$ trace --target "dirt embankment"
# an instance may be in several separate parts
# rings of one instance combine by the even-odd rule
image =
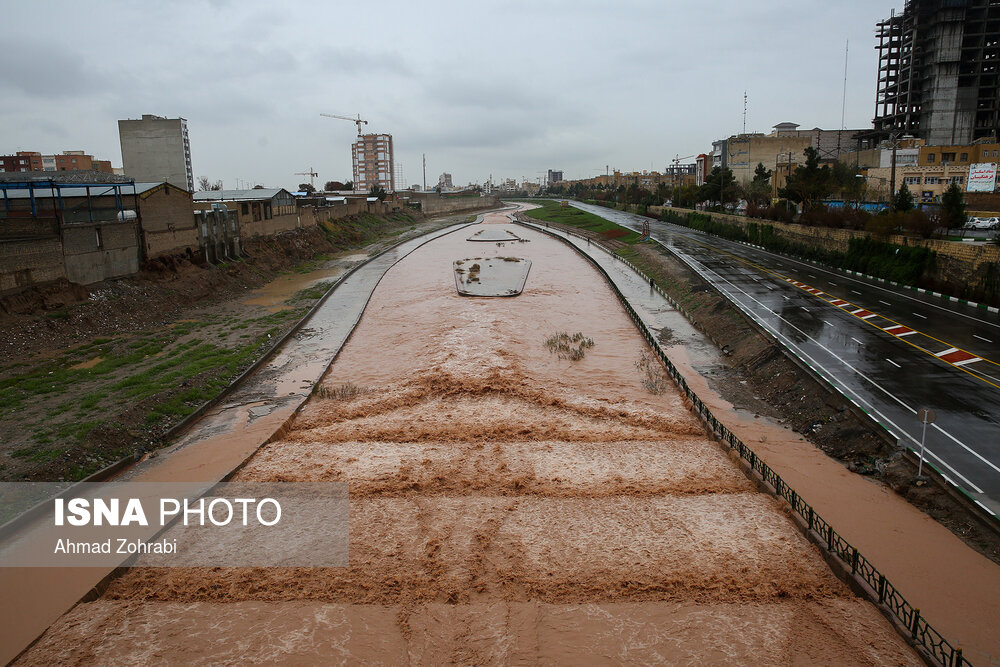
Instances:
[[[22,356],[57,350],[91,338],[159,325],[189,308],[227,300],[269,282],[282,272],[317,256],[366,246],[411,228],[421,220],[417,215],[396,213],[386,219],[367,214],[317,227],[299,229],[267,237],[250,238],[244,242],[245,259],[213,266],[180,256],[158,258],[145,263],[140,273],[134,276],[85,286],[63,281],[0,297],[0,358],[15,360]]]
[[[244,259],[213,266],[174,256],[148,262],[138,276],[85,287],[67,283],[47,286],[0,300],[0,473],[0,479],[42,481],[80,478],[126,455],[159,448],[171,427],[219,392],[274,344],[327,290],[334,279],[367,256],[401,237],[440,226],[457,218],[423,221],[407,213],[383,218],[368,216],[246,241]],[[351,248],[365,248],[365,252],[349,254]]]
[[[695,326],[712,340],[724,353],[732,375],[711,382],[726,400],[785,424],[852,471],[878,480],[941,523],[968,544],[1000,564],[1000,538],[947,494],[933,484],[917,487],[911,483],[916,471],[913,465],[871,424],[854,413],[846,401],[789,359],[777,345],[752,326],[724,297],[667,252],[657,247],[641,244],[629,245],[575,228],[565,229],[590,237],[628,258],[648,274],[689,313]]]

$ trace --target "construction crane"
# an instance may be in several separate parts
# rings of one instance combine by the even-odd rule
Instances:
[[[310,186],[314,187],[314,183],[313,181],[314,177],[318,176],[318,173],[314,171],[312,167],[310,167],[308,172],[296,172],[295,175],[308,175],[310,178]]]
[[[674,188],[678,187],[677,186],[678,182],[683,182],[680,175],[679,166],[680,160],[695,157],[695,155],[690,155],[681,157],[679,154],[675,154],[675,157],[673,161],[674,165],[674,168],[672,176],[672,183],[674,183]]]
[[[368,121],[360,118],[360,114],[357,114],[356,118],[347,116],[328,114],[324,113],[320,113],[321,116],[331,118],[347,120],[356,123],[358,132],[358,136],[362,136],[362,124],[368,124]]]

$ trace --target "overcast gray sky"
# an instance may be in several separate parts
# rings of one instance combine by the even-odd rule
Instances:
[[[446,170],[458,185],[506,177],[535,179],[547,169],[562,169],[567,179],[603,174],[605,165],[624,170],[662,169],[675,157],[710,151],[712,140],[743,130],[743,90],[748,93],[747,131],[767,131],[781,120],[836,130],[841,124],[845,41],[850,40],[845,126],[869,127],[873,114],[877,63],[873,29],[902,0],[657,2],[590,0],[479,3],[426,1],[278,3],[273,0],[181,2],[4,2],[5,65],[0,72],[0,154],[29,149],[49,153],[80,149],[121,166],[116,120],[150,114],[188,119],[195,177],[204,175],[231,188],[240,180],[290,189],[305,179],[293,173],[316,169],[319,182],[350,179],[354,124],[319,116],[320,112],[362,116],[370,121],[365,131],[391,132],[407,185],[421,182],[421,154],[426,152],[428,184]]]

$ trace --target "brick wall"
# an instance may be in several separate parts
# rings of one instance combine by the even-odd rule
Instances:
[[[479,197],[461,197],[451,198],[435,195],[425,197],[420,199],[422,211],[425,215],[436,215],[471,210],[479,210],[498,207],[500,203],[499,197],[495,196]]]
[[[189,248],[193,254],[199,251],[198,233],[193,212],[191,194],[186,191],[167,184],[141,195],[139,204],[146,258],[154,258],[160,256],[185,253]]]
[[[0,240],[0,294],[12,293],[37,284],[53,281],[66,277],[64,268],[62,243],[58,237],[21,240]]]
[[[118,222],[86,223],[63,226],[63,248],[66,277],[72,282],[86,285],[110,278],[129,275],[137,272],[139,268],[139,252],[136,221]],[[98,242],[98,230],[100,234],[100,246]]]
[[[304,226],[310,226],[316,223],[308,218],[302,219],[298,213],[284,215],[276,215],[269,219],[254,220],[248,216],[241,216],[240,222],[241,238],[246,239],[256,236],[263,236],[270,235]]]

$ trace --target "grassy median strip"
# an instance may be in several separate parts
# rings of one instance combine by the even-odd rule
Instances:
[[[533,209],[526,211],[526,215],[541,221],[567,225],[591,232],[599,234],[606,239],[611,239],[628,244],[639,242],[641,236],[637,233],[591,213],[569,206],[563,206],[558,202],[550,200],[540,200],[541,208]]]

